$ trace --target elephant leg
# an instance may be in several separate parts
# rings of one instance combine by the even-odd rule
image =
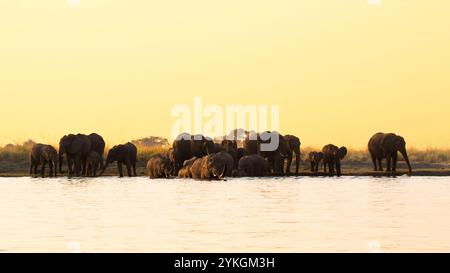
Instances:
[[[82,175],[84,176],[88,176],[87,172],[86,174],[87,168],[87,160],[85,159],[83,159],[81,160],[82,164]]]
[[[341,165],[340,161],[336,163],[336,166],[337,176],[341,176]]]
[[[315,173],[318,173],[319,169],[320,162],[316,162],[315,167]]]
[[[34,163],[32,163],[30,164],[30,168],[29,173],[31,177],[33,173],[33,171]]]
[[[393,156],[392,169],[393,172],[396,172],[397,165],[398,159],[398,155],[396,152]]]
[[[380,158],[377,159],[378,163],[378,168],[379,166],[378,170],[380,171],[383,171],[382,164],[382,159]]]
[[[49,177],[53,177],[53,168],[54,166],[51,160],[49,163],[49,170],[50,168],[49,173]]]
[[[137,176],[136,167],[136,161],[134,161],[133,164],[133,170],[134,176]]]
[[[69,158],[71,159],[67,158],[67,160],[69,175],[70,177],[73,176],[73,159]]]
[[[41,173],[41,177],[44,178],[45,176],[45,172],[46,162],[43,162],[42,164]]]
[[[122,164],[119,160],[117,163],[118,167],[119,175],[119,177],[123,177],[123,173]]]
[[[37,175],[38,173],[38,168],[39,164],[35,164],[34,167],[34,174]]]
[[[287,161],[286,172],[285,172],[287,175],[290,174],[290,170],[292,162],[293,157],[292,154],[292,153],[287,157]]]
[[[75,176],[78,177],[81,175],[81,162],[79,158],[77,158],[74,160],[75,168]]]
[[[310,164],[311,164],[311,172],[314,172],[315,170],[315,164],[312,160]]]
[[[391,167],[392,159],[391,155],[388,155],[387,158],[387,172],[390,172],[391,171]]]
[[[374,168],[374,172],[375,171],[379,170],[377,168],[377,164],[375,155],[371,152],[370,153]]]
[[[132,177],[132,170],[131,169],[132,167],[130,163],[128,163],[126,164],[127,172],[128,176],[131,177]]]
[[[329,168],[329,174],[332,175],[334,174],[334,166],[333,162],[329,162],[328,166]]]
[[[324,172],[326,175],[327,171],[327,164],[329,163],[323,162]]]

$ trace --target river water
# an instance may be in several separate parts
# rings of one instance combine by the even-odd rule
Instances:
[[[233,179],[220,182],[209,182],[173,179],[167,180],[152,180],[143,177],[122,179],[108,177],[91,179],[65,179],[0,178],[0,252],[405,252],[450,252],[450,177],[413,177],[379,178],[360,177],[318,178],[299,177],[295,178]]]

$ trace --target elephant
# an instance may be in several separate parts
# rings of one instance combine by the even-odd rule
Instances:
[[[99,135],[95,133],[93,133],[89,135],[88,136],[91,142],[91,151],[93,151],[99,154],[100,156],[99,166],[101,170],[103,167],[103,159],[105,147],[105,142],[103,138]]]
[[[299,138],[293,135],[285,135],[284,137],[288,143],[289,149],[288,153],[286,170],[286,174],[289,174],[292,161],[293,153],[295,154],[295,158],[296,166],[295,173],[297,176],[299,172],[300,156],[300,149],[301,143]]]
[[[238,148],[237,151],[237,156],[236,161],[239,162],[242,157],[248,155],[246,150],[243,148]]]
[[[260,146],[260,150],[259,154],[263,157],[267,159],[269,164],[269,172],[273,172],[273,174],[278,175],[284,175],[284,160],[289,157],[290,152],[292,158],[292,152],[290,148],[287,140],[282,135],[275,131],[271,132],[267,131],[260,134],[259,138]],[[278,137],[278,144],[275,150],[264,151],[262,144],[267,144],[273,142],[272,137]]]
[[[268,170],[268,164],[267,162],[262,156],[258,155],[249,155],[241,158],[238,164],[238,169],[234,170],[233,172],[233,176],[236,177],[260,177],[265,176]]]
[[[147,168],[149,177],[153,179],[154,178],[170,178],[172,171],[173,166],[169,158],[165,156],[160,154],[156,154],[151,157],[150,158],[147,163]]]
[[[314,173],[318,173],[318,170],[321,162],[324,156],[322,152],[310,152],[309,155],[309,159],[311,166],[311,172]]]
[[[37,175],[37,170],[38,166],[42,165],[41,170],[41,175],[44,179],[45,175],[45,170],[46,164],[49,164],[49,176],[52,177],[52,176],[56,177],[57,175],[58,157],[56,149],[53,146],[44,144],[36,144],[31,148],[30,159],[30,175],[34,174]]]
[[[137,176],[136,169],[137,153],[137,149],[135,145],[129,142],[124,144],[117,145],[110,149],[107,156],[106,163],[101,171],[100,176],[102,175],[110,163],[117,161],[117,164],[120,177],[123,177],[122,164],[126,164],[127,172],[129,177],[133,176]],[[133,168],[133,174],[131,173]]]
[[[221,143],[222,148],[223,146],[223,151],[224,151],[231,155],[233,159],[234,163],[233,169],[237,169],[238,165],[238,154],[237,141],[235,140],[230,140],[224,139]]]
[[[69,171],[69,176],[80,176],[81,171],[81,167],[83,167],[82,173],[85,173],[86,167],[86,159],[88,155],[91,150],[91,143],[90,139],[87,135],[81,134],[73,135],[75,134],[70,134],[62,137],[59,143],[59,169],[60,173],[63,173],[62,167],[64,154],[66,154],[68,167]]]
[[[246,136],[243,142],[243,148],[245,151],[245,155],[259,154],[260,150],[260,139],[258,134],[254,132],[246,132]]]
[[[327,164],[329,168],[329,174],[332,175],[334,174],[334,168],[336,168],[337,174],[337,176],[341,176],[341,161],[347,154],[347,148],[343,146],[344,147],[338,147],[332,144],[327,144],[329,145],[324,146],[322,150],[323,156],[324,171],[327,172],[326,170]]]
[[[227,176],[231,176],[233,168],[234,163],[232,157],[226,152],[220,152],[218,153],[210,154],[194,160],[191,167],[191,172],[192,178],[197,179],[205,179],[210,180],[214,179],[218,180],[222,179]]]
[[[200,180],[201,179],[209,179],[209,173],[207,165],[209,156],[205,156],[200,158],[197,157],[193,157],[192,160],[190,170],[190,176],[194,179]]]
[[[191,169],[194,162],[200,158],[194,157],[190,159],[185,161],[183,164],[183,167],[179,170],[178,175],[181,178],[192,178],[192,169]]]
[[[406,162],[410,175],[412,172],[412,168],[408,156],[406,149],[406,143],[403,137],[397,135],[393,133],[377,133],[369,139],[368,148],[371,156],[375,171],[383,171],[382,164],[382,159],[387,159],[387,172],[391,171],[396,172],[398,157],[398,152],[400,152]],[[377,161],[378,163],[378,169],[377,166]]]
[[[102,157],[98,152],[92,150],[88,155],[87,158],[87,163],[86,176],[90,176],[95,177],[97,176],[97,171],[102,169],[103,168]]]
[[[187,133],[182,133],[175,139],[172,146],[173,150],[173,155],[174,175],[178,175],[178,171],[180,170],[183,165],[184,161],[194,157],[200,158],[207,155],[209,153],[213,153],[218,152],[219,147],[209,138],[202,135],[197,135],[193,136]]]
[[[234,160],[232,156],[227,152],[223,151],[216,153],[208,155],[210,159],[208,163],[209,163],[210,174],[214,177],[220,177],[218,178],[225,177],[230,177],[234,168]],[[221,174],[221,176],[218,176],[218,174]]]

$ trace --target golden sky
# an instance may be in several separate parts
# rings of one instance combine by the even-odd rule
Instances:
[[[280,106],[281,132],[299,135],[304,146],[320,146],[331,142],[340,145],[364,147],[371,135],[379,131],[396,132],[404,136],[411,147],[450,147],[450,15],[450,0],[382,0],[380,5],[370,5],[367,0],[286,0],[282,1],[248,0],[79,0],[0,0],[0,144],[23,141],[29,137],[42,142],[57,143],[61,135],[70,132],[99,132],[110,145],[149,135],[170,136],[171,125],[175,121],[169,114],[175,104],[193,105],[193,96],[202,96],[204,103],[224,104],[276,104]]]

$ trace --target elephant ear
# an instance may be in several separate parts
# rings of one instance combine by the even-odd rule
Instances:
[[[341,146],[338,150],[338,155],[340,159],[342,159],[346,156],[348,151],[346,147],[344,145],[342,148]]]

